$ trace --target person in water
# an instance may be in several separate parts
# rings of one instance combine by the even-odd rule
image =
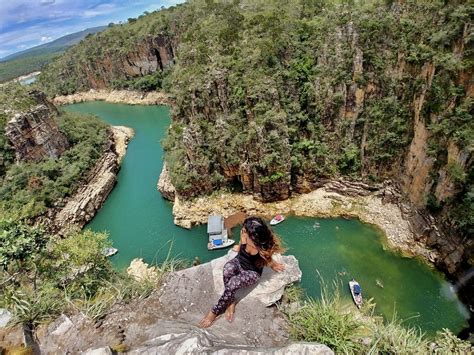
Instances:
[[[241,231],[240,241],[239,245],[234,246],[233,250],[238,252],[237,256],[226,263],[223,269],[224,292],[218,301],[204,318],[200,321],[199,327],[206,328],[212,325],[218,316],[225,312],[225,318],[232,323],[235,309],[235,295],[238,289],[252,286],[258,282],[261,276],[264,266],[271,267],[274,271],[279,272],[284,271],[284,264],[273,261],[272,257],[274,253],[281,253],[284,251],[280,244],[279,240],[272,231],[262,219],[258,217],[247,217],[244,222]]]

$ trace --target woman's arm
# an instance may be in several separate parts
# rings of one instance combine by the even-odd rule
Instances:
[[[240,250],[240,246],[243,244],[247,244],[246,238],[245,234],[241,233],[239,244],[234,246],[232,249],[237,252]]]

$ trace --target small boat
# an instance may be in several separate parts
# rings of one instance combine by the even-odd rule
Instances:
[[[353,299],[357,307],[360,309],[363,302],[361,290],[361,288],[358,282],[353,279],[350,281],[349,282],[349,286],[351,293]]]
[[[380,287],[380,288],[384,288],[384,286],[381,280],[377,279],[376,280],[376,285]]]
[[[208,243],[208,250],[211,250],[225,248],[230,246],[234,244],[236,240],[228,239],[226,241],[218,240],[214,239],[213,241]]]
[[[284,221],[285,219],[284,215],[278,214],[270,221],[270,225],[276,225]]]
[[[102,254],[107,257],[115,255],[118,251],[118,249],[111,247],[109,248],[105,248],[102,250]]]
[[[227,230],[224,226],[224,219],[221,215],[208,216],[207,232],[209,237],[208,242],[208,250],[220,249],[228,247],[234,244],[236,240],[229,239]]]

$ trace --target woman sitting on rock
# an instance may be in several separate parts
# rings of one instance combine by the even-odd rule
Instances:
[[[235,295],[237,290],[254,285],[259,281],[264,266],[269,266],[275,271],[280,272],[284,270],[284,265],[272,260],[273,253],[282,253],[283,251],[279,240],[263,220],[258,217],[247,217],[243,223],[239,245],[234,246],[233,250],[238,252],[237,256],[226,263],[223,269],[223,278],[225,289],[223,294],[220,298],[217,303],[199,323],[199,327],[206,328],[212,325],[217,317],[225,312],[225,317],[230,323],[233,319],[235,308]]]

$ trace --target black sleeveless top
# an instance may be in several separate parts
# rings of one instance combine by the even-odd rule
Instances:
[[[252,255],[245,251],[246,244],[241,244],[239,250],[238,254],[236,257],[238,260],[241,266],[244,270],[254,271],[258,273],[260,276],[262,273],[263,267],[259,267],[258,268],[257,263],[261,258],[259,254],[253,255]]]

